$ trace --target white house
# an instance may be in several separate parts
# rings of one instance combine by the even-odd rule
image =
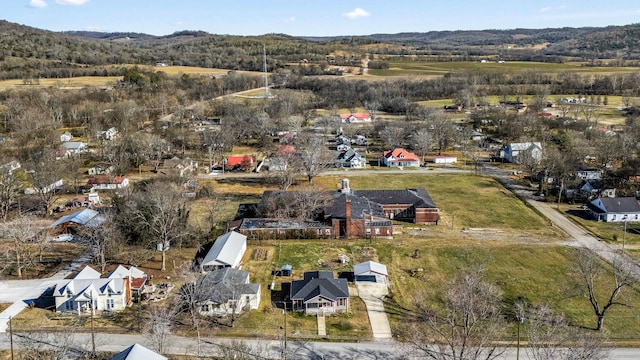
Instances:
[[[112,140],[118,135],[118,131],[113,127],[105,131],[98,131],[96,132],[96,136],[97,138],[111,141]]]
[[[132,298],[139,299],[142,294],[147,283],[148,277],[146,273],[139,269],[133,266],[127,268],[122,265],[118,265],[118,267],[111,272],[106,278],[115,278],[128,279],[130,288],[132,292]]]
[[[420,160],[417,155],[402,148],[396,148],[391,151],[385,151],[381,160],[386,166],[391,167],[420,167]]]
[[[87,266],[75,276],[71,279],[60,282],[54,287],[53,296],[55,300],[55,312],[77,312],[79,316],[84,313],[93,314],[97,312],[110,311],[117,311],[124,310],[131,302],[131,293],[129,282],[122,278],[100,278],[100,273]]]
[[[232,231],[218,237],[209,251],[201,263],[201,271],[211,271],[219,268],[230,267],[236,268],[240,263],[247,247],[247,236],[237,232]]]
[[[128,187],[129,183],[129,179],[125,177],[111,176],[98,176],[96,177],[90,177],[87,182],[87,185],[90,186],[91,190],[111,190],[120,189]]]
[[[524,142],[522,143],[512,143],[505,146],[501,152],[501,157],[507,161],[513,163],[519,163],[518,157],[523,155],[524,153],[529,152],[531,157],[538,161],[542,161],[542,144],[539,142]]]
[[[204,287],[202,292],[206,294],[206,300],[200,303],[200,313],[204,315],[215,316],[223,316],[233,314],[239,314],[244,309],[256,310],[259,306],[260,300],[260,284],[249,283],[249,272],[228,267],[210,272],[199,280],[195,285]]]
[[[61,179],[49,185],[48,185],[41,188],[30,187],[24,189],[24,193],[30,195],[41,193],[48,193],[53,191],[60,190],[63,188],[63,180]]]
[[[441,155],[443,156],[433,156],[433,162],[436,164],[449,164],[456,163],[457,161],[457,157],[453,156],[445,156]]]
[[[63,142],[67,142],[71,141],[73,137],[70,132],[67,131],[60,135],[60,141]]]
[[[342,123],[360,123],[371,122],[371,115],[367,113],[353,113],[349,114],[340,114],[340,118]]]
[[[360,146],[364,146],[368,144],[368,141],[366,137],[362,135],[357,135],[350,141],[355,144]]]
[[[86,152],[87,148],[87,144],[83,142],[71,141],[67,141],[62,144],[65,150],[65,157],[68,157],[75,154],[78,154]]]
[[[610,198],[602,197],[594,200],[587,205],[587,210],[597,221],[614,222],[635,222],[640,221],[640,205],[635,197],[624,197]]]

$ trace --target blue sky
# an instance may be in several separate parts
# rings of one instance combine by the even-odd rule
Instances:
[[[363,35],[377,33],[422,32],[437,30],[465,30],[593,26],[622,25],[640,22],[640,4],[635,0],[572,0],[568,1],[548,0],[328,0],[319,1],[296,0],[66,0],[0,0],[0,18],[9,21],[52,31],[79,30],[114,32],[141,32],[156,35],[166,35],[181,30],[201,30],[216,34],[259,35],[267,33],[282,33],[299,36]]]

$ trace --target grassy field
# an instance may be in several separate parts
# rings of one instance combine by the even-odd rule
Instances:
[[[640,69],[636,67],[596,67],[584,66],[580,63],[566,63],[562,64],[533,62],[507,62],[499,64],[495,62],[480,63],[476,61],[442,62],[412,61],[389,61],[389,69],[369,69],[369,75],[382,76],[408,76],[412,75],[433,76],[441,76],[447,73],[458,70],[478,70],[513,73],[526,70],[544,73],[555,73],[568,72],[594,74],[629,73],[637,72]]]
[[[4,91],[10,89],[23,89],[37,87],[55,87],[67,89],[79,89],[86,86],[113,86],[123,77],[107,76],[84,76],[82,77],[47,79],[40,79],[38,85],[24,85],[22,79],[4,80],[0,81],[0,91]]]

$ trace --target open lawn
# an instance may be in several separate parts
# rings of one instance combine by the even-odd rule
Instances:
[[[429,174],[409,172],[405,175],[380,173],[375,176],[357,176],[350,179],[350,185],[352,189],[392,189],[425,188],[441,211],[442,220],[438,227],[451,225],[452,219],[456,228],[493,228],[517,230],[521,232],[531,232],[544,238],[557,239],[562,235],[553,228],[547,228],[545,219],[535,212],[504,187],[492,178],[467,174]],[[313,180],[315,184],[330,190],[338,190],[341,179],[345,176],[322,176]]]
[[[567,72],[597,74],[626,73],[632,73],[636,72],[640,69],[636,67],[598,67],[584,66],[580,63],[566,63],[562,64],[552,63],[530,62],[508,62],[502,63],[490,62],[484,63],[468,61],[436,62],[424,61],[389,61],[389,69],[371,69],[368,71],[369,75],[384,76],[437,75],[442,76],[447,73],[458,70],[466,70],[470,71],[481,70],[493,72],[502,72],[513,73],[526,70],[544,73],[556,73]]]

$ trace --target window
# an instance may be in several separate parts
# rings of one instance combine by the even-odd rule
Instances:
[[[376,235],[380,235],[380,229],[379,228],[375,228],[375,233]]]
[[[201,307],[201,311],[204,312],[209,312],[209,305],[207,304],[203,304]]]
[[[113,310],[115,307],[115,299],[111,298],[107,298],[106,300],[105,298],[105,310]]]
[[[73,310],[73,301],[69,300],[68,299],[65,303],[65,309],[68,310]]]

